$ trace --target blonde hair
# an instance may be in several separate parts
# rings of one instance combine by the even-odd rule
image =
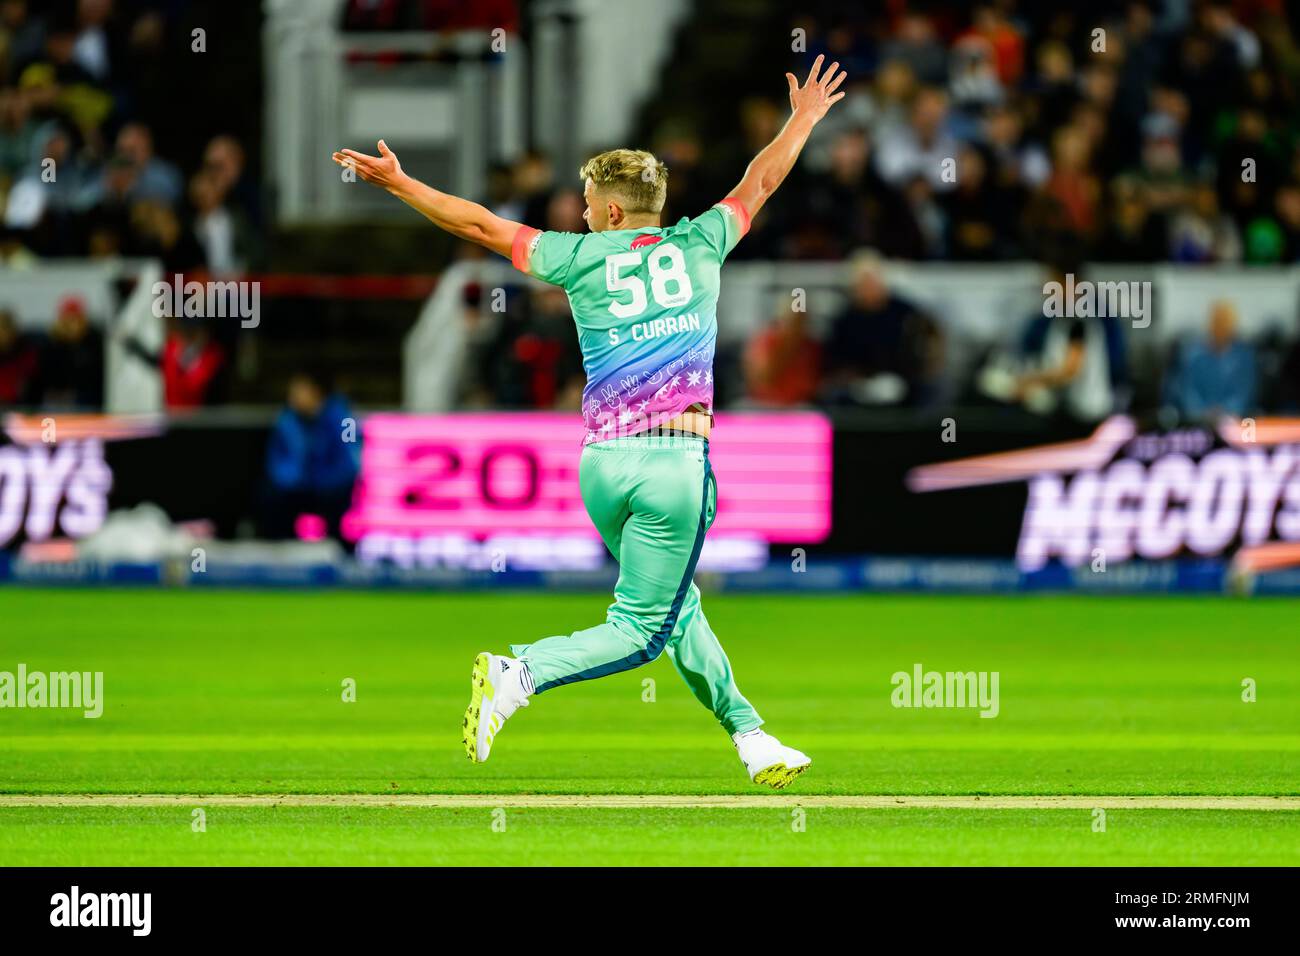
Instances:
[[[667,167],[652,154],[644,150],[614,149],[592,157],[579,169],[579,176],[585,180],[590,179],[596,188],[622,201],[626,212],[659,214],[665,205],[668,176]]]

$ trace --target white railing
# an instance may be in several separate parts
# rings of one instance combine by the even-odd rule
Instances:
[[[157,366],[143,360],[126,345],[130,340],[154,354],[162,353],[165,334],[164,320],[155,315],[153,286],[164,277],[161,263],[150,261],[140,266],[135,287],[117,314],[105,339],[105,411],[114,414],[138,414],[162,412],[164,408],[164,392],[161,371]]]
[[[341,171],[329,160],[332,151],[346,145],[373,152],[377,140],[384,137],[410,172],[461,195],[482,196],[490,162],[516,157],[523,147],[523,109],[528,59],[520,37],[494,35],[491,29],[446,34],[429,32],[349,33],[339,30],[343,0],[266,0],[263,50],[266,61],[266,167],[279,222],[298,223],[400,218],[410,213],[381,193],[341,179]],[[368,55],[386,52],[416,54],[408,61],[377,68]]]
[[[448,411],[455,407],[469,340],[466,318],[465,291],[470,284],[479,284],[484,290],[502,286],[519,274],[503,261],[462,261],[445,271],[403,344],[403,407],[409,411],[430,412]]]

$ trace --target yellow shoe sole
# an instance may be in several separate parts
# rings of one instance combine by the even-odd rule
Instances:
[[[478,762],[476,750],[477,734],[481,716],[484,691],[485,685],[490,693],[494,691],[488,678],[489,658],[487,653],[480,653],[475,659],[471,676],[471,699],[463,720],[462,735],[466,755],[471,761]]]
[[[777,790],[784,789],[806,770],[811,766],[811,763],[789,769],[784,762],[767,767],[755,774],[753,781],[756,784],[767,786]]]

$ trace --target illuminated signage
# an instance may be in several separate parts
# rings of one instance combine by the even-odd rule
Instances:
[[[1300,558],[1300,425],[1289,420],[1225,421],[1217,432],[1195,427],[1162,434],[1137,434],[1133,421],[1115,416],[1085,439],[919,467],[907,476],[912,491],[925,492],[1027,480],[1028,494],[1017,552],[1018,564],[1026,571],[1038,570],[1054,559],[1075,568],[1101,556],[1106,562],[1121,562],[1132,558],[1161,559],[1183,554],[1218,556],[1237,548],[1238,564],[1278,566]]]
[[[112,485],[112,474],[105,460],[103,442],[97,438],[73,438],[49,444],[11,445],[0,447],[0,548],[9,545],[21,534],[30,542],[46,542],[58,532],[73,538],[83,537],[99,529],[107,513],[109,492]]]
[[[603,547],[583,507],[578,481],[583,422],[575,416],[555,413],[471,413],[443,415],[374,414],[365,418],[361,473],[352,508],[343,521],[344,536],[357,543],[362,559],[390,558],[405,563],[491,567],[497,551],[511,554],[511,566],[588,567],[605,561]],[[831,426],[815,412],[719,415],[709,453],[719,484],[718,514],[709,536],[714,557],[729,552],[741,564],[760,547],[765,562],[768,542],[816,543],[825,540],[831,528]]]

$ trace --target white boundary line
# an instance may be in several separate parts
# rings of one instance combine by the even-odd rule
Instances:
[[[38,795],[0,794],[0,810],[21,807],[169,807],[173,806],[294,807],[534,808],[653,809],[684,808],[752,808],[792,806],[861,809],[976,809],[999,810],[1024,809],[1237,810],[1300,810],[1300,796],[1132,796],[1042,795],[984,796],[800,795],[795,794],[707,795],[424,794],[126,794]]]

